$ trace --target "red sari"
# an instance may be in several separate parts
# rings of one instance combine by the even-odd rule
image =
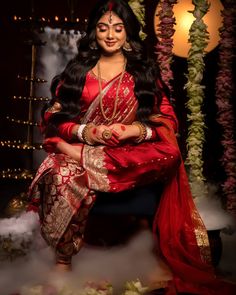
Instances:
[[[76,217],[77,231],[82,235],[84,230],[89,211],[96,198],[96,191],[117,192],[152,183],[156,181],[164,183],[164,190],[159,207],[154,220],[153,231],[161,254],[173,272],[173,279],[167,292],[169,294],[176,294],[176,292],[187,292],[195,294],[216,294],[213,286],[216,282],[214,272],[210,262],[210,255],[209,244],[206,230],[193,202],[184,167],[175,137],[177,122],[174,112],[165,96],[159,109],[170,117],[163,117],[153,114],[150,118],[150,122],[153,132],[152,140],[137,144],[125,143],[117,147],[83,145],[81,163],[74,160],[63,154],[49,154],[40,167],[30,187],[31,208],[38,208],[41,219],[42,234],[49,245],[56,248],[70,226],[72,219]],[[137,101],[134,95],[134,80],[130,74],[125,73],[121,84],[117,112],[112,122],[107,122],[103,117],[100,110],[97,79],[92,73],[88,73],[81,99],[81,117],[75,122],[71,122],[71,127],[76,123],[85,124],[91,122],[97,125],[118,123],[130,124],[134,121],[137,108]],[[120,76],[118,76],[108,82],[103,82],[103,104],[108,116],[112,113],[117,84]],[[67,133],[63,132],[63,124],[59,128],[65,140],[70,140]]]

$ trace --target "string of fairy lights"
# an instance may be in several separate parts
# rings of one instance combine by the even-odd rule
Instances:
[[[32,9],[32,16],[19,16],[15,15],[10,19],[17,27],[24,31],[31,32],[32,36],[27,42],[30,46],[44,46],[45,44],[39,39],[33,37],[34,33],[43,33],[46,27],[51,27],[60,28],[62,34],[70,34],[71,32],[74,34],[81,32],[86,25],[88,19],[81,19],[78,17],[74,16],[74,10],[72,6],[70,9],[71,13],[70,17],[64,16],[58,16],[56,15],[49,18],[47,17],[38,17],[33,13],[35,9]],[[42,150],[42,144],[33,142],[34,141],[27,136],[27,140],[4,140],[0,141],[0,147],[2,148],[23,151],[23,150],[27,151]],[[30,171],[33,169],[11,168],[7,168],[0,171],[0,178],[7,179],[20,179],[31,180],[34,176],[34,171]],[[17,101],[27,101],[29,108],[29,113],[33,108],[33,103],[49,101],[49,97],[35,96],[33,91],[30,91],[29,95],[15,95],[10,98]],[[33,130],[32,128],[40,126],[38,122],[34,122],[32,116],[29,115],[27,120],[16,118],[8,114],[5,119],[9,122],[12,123],[27,127],[29,130]],[[32,89],[32,85],[39,84],[43,84],[47,82],[46,80],[33,74],[31,68],[31,75],[17,75],[17,79],[24,81],[29,83],[29,88]]]
[[[15,24],[21,28],[28,30],[35,33],[35,31],[41,33],[44,27],[51,24],[51,25],[60,26],[64,28],[64,30],[72,27],[72,23],[70,22],[68,18],[60,18],[55,16],[53,21],[50,20],[43,17],[39,18],[31,17],[26,17],[26,18],[14,16],[12,20]],[[38,77],[33,73],[31,68],[31,75],[22,75],[18,74],[16,78],[22,81],[28,83],[29,90],[29,95],[14,95],[10,98],[17,101],[26,101],[28,104],[29,114],[33,112],[34,103],[40,102],[39,103],[48,101],[50,99],[48,97],[40,96],[35,96],[33,89],[35,84],[43,84],[47,82],[44,78]],[[0,147],[6,149],[24,151],[42,150],[42,143],[37,143],[33,142],[32,138],[27,136],[27,140],[0,140]],[[0,170],[0,179],[32,180],[35,174],[35,171],[33,171],[32,167],[22,168],[7,168],[9,167]],[[23,126],[29,130],[33,130],[32,128],[40,126],[38,122],[34,122],[33,117],[29,115],[27,119],[20,119],[13,116],[15,115],[7,115],[5,118],[6,121]],[[30,46],[35,47],[45,45],[39,40],[33,38],[29,38],[31,39],[27,41]],[[33,68],[35,65],[36,53],[34,58],[32,52],[32,65],[34,61]],[[73,22],[73,26],[78,25],[79,20],[77,17],[74,24]]]
[[[12,99],[17,100],[24,100],[28,101],[26,100],[36,101],[40,101],[44,102],[45,100],[45,102],[49,100],[49,98],[47,97],[39,97],[23,96],[18,96],[14,95],[12,98]]]
[[[0,141],[0,146],[3,147],[11,148],[15,149],[30,150],[40,149],[42,148],[42,144],[40,143],[35,143],[32,145],[29,144],[20,140],[2,140],[4,141]]]
[[[13,169],[8,168],[5,170],[0,171],[0,177],[4,179],[19,179],[32,180],[34,177],[34,172],[30,171],[26,169],[17,168]]]
[[[20,24],[23,28],[31,26],[32,28],[36,28],[39,33],[40,33],[44,32],[44,28],[46,27],[50,27],[61,28],[61,33],[71,34],[70,33],[71,29],[73,32],[73,34],[77,34],[82,29],[86,26],[87,22],[87,18],[81,20],[79,17],[75,17],[71,16],[70,17],[64,16],[58,16],[56,15],[50,18],[46,17],[33,17],[31,16],[27,17],[15,16],[17,15],[13,16],[13,22],[16,24]]]
[[[36,83],[45,83],[48,82],[44,79],[35,77],[34,78],[27,76],[22,76],[18,75],[17,78],[25,81],[28,81]]]
[[[23,120],[12,118],[8,116],[7,115],[6,119],[11,122],[14,123],[25,125],[35,126],[39,126],[39,123],[30,121],[28,120]]]

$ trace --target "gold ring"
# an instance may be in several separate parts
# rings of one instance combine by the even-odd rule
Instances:
[[[102,132],[102,136],[104,140],[109,140],[112,136],[112,132],[109,130],[107,129]]]

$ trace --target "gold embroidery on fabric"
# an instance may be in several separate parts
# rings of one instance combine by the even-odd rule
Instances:
[[[85,145],[83,152],[85,170],[87,171],[89,186],[90,189],[92,189],[106,192],[110,190],[109,181],[107,175],[107,169],[105,168],[104,157],[104,150],[103,152],[104,147],[93,147]]]
[[[192,217],[194,225],[195,233],[196,238],[198,246],[200,250],[200,253],[202,260],[210,264],[211,262],[211,254],[208,236],[204,225],[200,216],[196,209],[193,209],[192,212]]]
[[[66,167],[61,167],[60,170],[60,174],[63,176],[68,176],[70,173],[69,169]]]
[[[131,97],[127,103],[125,110],[122,109],[121,111],[117,113],[117,117],[115,118],[117,122],[122,122],[124,124],[130,124],[134,121],[135,117],[135,112],[137,108],[137,102],[135,98],[136,97]]]
[[[69,223],[72,217],[72,212],[70,207],[68,203],[64,200],[62,196],[58,196],[58,201],[54,201],[53,205],[49,214],[45,215],[45,218],[42,227],[42,231],[44,236],[47,241],[52,247],[56,246],[59,240]],[[49,197],[48,200],[49,202]]]
[[[127,96],[128,95],[130,91],[128,87],[126,87],[123,92],[124,96]]]
[[[49,245],[56,247],[60,239],[65,232],[71,220],[81,201],[82,200],[87,197],[89,190],[86,185],[85,176],[85,171],[78,164],[78,162],[67,156],[59,154],[53,157],[55,158],[44,166],[48,169],[45,174],[41,176],[40,183],[43,184],[44,182],[43,215],[42,232]],[[62,166],[54,165],[58,162],[62,163]],[[88,202],[91,203],[91,196]]]

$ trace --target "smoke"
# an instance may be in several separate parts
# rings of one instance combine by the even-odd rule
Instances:
[[[121,294],[124,287],[125,282],[138,279],[145,285],[152,286],[158,285],[159,281],[165,281],[171,279],[171,273],[168,268],[161,259],[155,256],[153,252],[153,237],[151,231],[146,229],[138,231],[126,244],[110,247],[102,247],[85,245],[77,255],[73,257],[73,272],[66,274],[64,273],[60,274],[54,270],[54,255],[52,250],[46,245],[39,232],[39,223],[37,214],[30,212],[8,219],[2,219],[0,222],[0,237],[8,238],[10,231],[14,247],[17,249],[22,246],[22,241],[29,241],[31,246],[27,249],[27,253],[23,256],[2,262],[0,268],[0,295],[9,295],[19,291],[22,295],[41,294],[58,294],[53,292],[53,288],[59,291],[69,289],[68,293],[59,293],[62,294],[78,294],[72,290],[81,290],[87,282],[107,282],[111,283],[114,289],[114,294]],[[223,248],[222,256],[217,270],[227,279],[236,281],[236,236],[234,220],[231,215],[223,210],[219,198],[216,197],[216,187],[212,186],[210,191],[211,193],[208,198],[199,198],[195,201],[201,216],[208,230],[232,228],[231,233],[232,234],[221,232]],[[42,291],[43,286],[48,286],[47,292]]]
[[[117,294],[121,294],[125,282],[133,280],[140,279],[143,284],[148,284],[155,278],[154,284],[162,280],[169,280],[171,276],[170,272],[165,264],[153,254],[153,244],[152,233],[148,230],[142,230],[132,237],[128,243],[121,246],[116,246],[108,248],[85,245],[77,255],[73,257],[73,272],[66,274],[61,274],[53,270],[54,260],[53,252],[45,245],[38,247],[34,246],[28,254],[15,260],[2,263],[0,269],[0,277],[1,295],[8,295],[15,292],[19,292],[24,295],[30,294],[29,289],[39,290],[37,294],[41,294],[43,284],[50,286],[60,290],[69,286],[69,290],[77,290],[83,288],[86,282],[97,282],[106,281],[111,283]]]
[[[37,75],[38,75],[49,82],[46,85],[47,87],[43,89],[39,88],[37,92],[41,91],[40,93],[45,95],[49,95],[49,86],[51,81],[54,76],[62,72],[69,60],[73,58],[77,52],[77,43],[81,37],[81,33],[77,31],[76,35],[73,31],[69,31],[66,33],[61,33],[61,29],[46,27],[44,33],[40,33],[39,36],[40,40],[46,44],[40,47],[38,67],[37,68]]]
[[[33,212],[29,212],[27,213],[23,213],[19,216],[11,217],[13,218],[0,219],[0,259],[4,259],[8,257],[13,259],[13,256],[22,255],[27,252],[32,245],[36,237],[35,232],[37,232],[39,227],[39,219],[37,214]]]
[[[65,67],[69,60],[73,58],[77,52],[77,43],[81,37],[81,33],[79,32],[69,31],[62,33],[61,29],[55,28],[46,27],[43,33],[39,33],[38,37],[45,45],[39,47],[37,57],[37,61],[36,76],[42,79],[46,80],[46,83],[36,83],[35,92],[36,97],[44,97],[51,98],[50,93],[50,86],[52,78],[63,71]],[[34,161],[33,166],[36,170],[40,164],[46,156],[45,152],[41,150],[34,151],[33,158]],[[35,121],[40,123],[42,104],[38,102],[37,106],[35,103],[33,112]],[[34,131],[33,138],[34,142],[42,142],[42,136],[39,130],[35,128]]]
[[[209,230],[222,229],[226,231],[227,230],[233,233],[235,231],[236,227],[235,220],[233,216],[228,212],[223,209],[221,200],[217,194],[217,186],[212,184],[208,184],[208,192],[207,197],[199,197],[194,199],[197,208],[205,225],[208,231]],[[200,192],[199,194],[196,195],[200,195]]]
[[[38,228],[39,219],[38,214],[31,211],[29,212],[25,212],[18,216],[18,215],[15,216],[11,218],[8,218],[0,219],[0,236],[8,236],[10,232],[13,235],[25,235],[32,234],[32,232],[37,226]]]

